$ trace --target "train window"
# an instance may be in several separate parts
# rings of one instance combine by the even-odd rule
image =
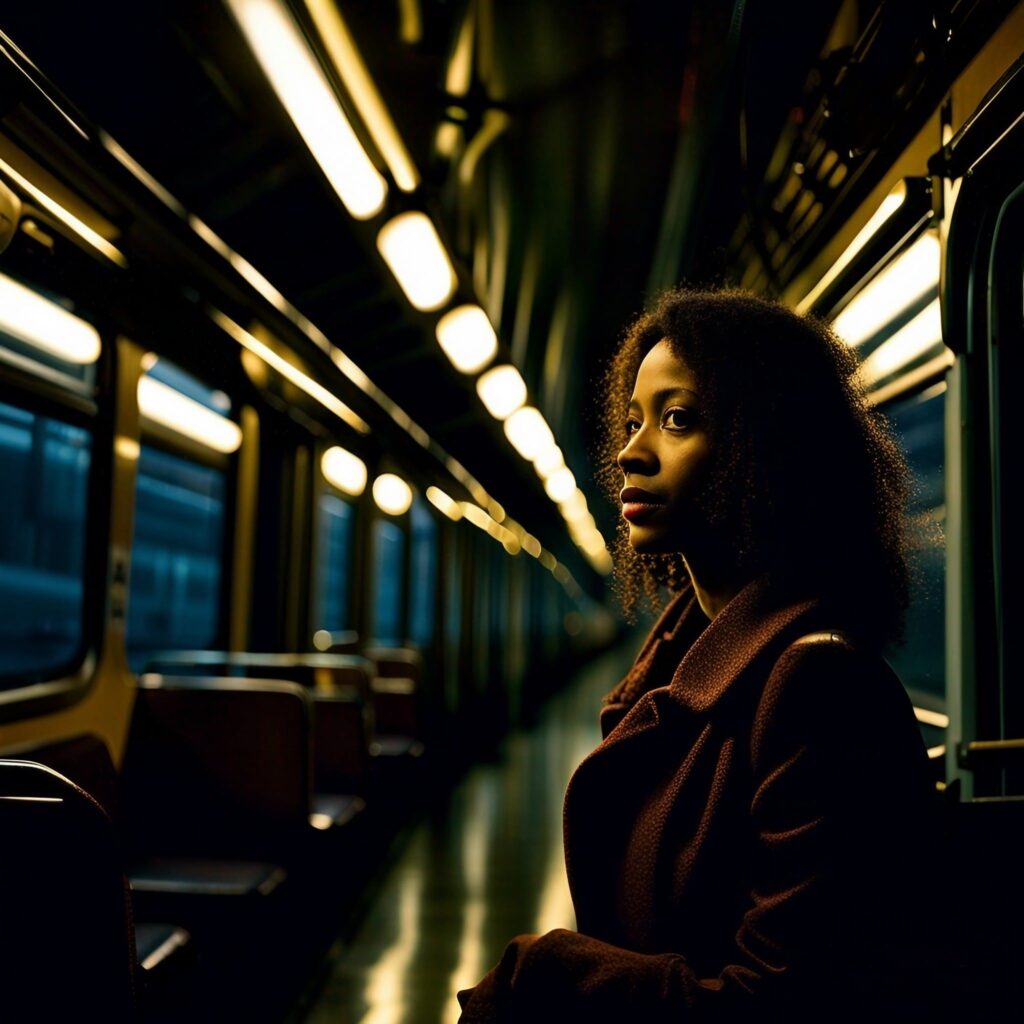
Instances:
[[[91,459],[91,437],[87,430],[5,403],[0,403],[0,468],[9,500],[0,503],[0,624],[4,639],[0,647],[0,687],[7,689],[56,677],[70,670],[83,651],[83,596],[88,482]]]
[[[372,636],[378,642],[386,644],[399,644],[402,640],[403,568],[405,537],[402,529],[397,523],[379,517],[374,523],[373,537],[374,595]]]
[[[318,503],[317,546],[317,568],[318,580],[314,618],[314,630],[336,631],[345,629],[349,624],[349,606],[348,593],[352,560],[352,545],[355,510],[353,505],[332,494],[323,494]]]
[[[437,525],[425,501],[416,494],[411,509],[411,583],[410,606],[410,639],[422,648],[428,648],[433,641],[437,579],[438,544]]]
[[[448,553],[444,563],[445,586],[444,613],[444,685],[446,708],[451,713],[459,709],[460,699],[462,623],[462,559],[466,546],[464,531],[452,530],[449,540]]]
[[[911,604],[908,610],[905,645],[889,652],[888,657],[913,695],[928,694],[942,704],[945,698],[945,593],[946,571],[944,535],[945,521],[944,434],[946,384],[942,381],[925,391],[885,409],[905,450],[913,479],[913,492],[909,509],[912,580]]]
[[[218,634],[225,512],[226,473],[143,444],[138,465],[134,539],[126,638],[130,666],[138,672],[149,653],[162,649],[210,647]]]

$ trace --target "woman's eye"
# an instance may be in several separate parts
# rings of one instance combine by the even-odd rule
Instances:
[[[640,427],[640,422],[634,419],[628,419],[625,424],[625,433],[627,437],[635,433]]]
[[[674,407],[665,411],[663,418],[663,425],[667,426],[674,429],[686,429],[692,426],[694,418],[690,410],[678,407]]]

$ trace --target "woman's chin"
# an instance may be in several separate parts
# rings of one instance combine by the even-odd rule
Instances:
[[[639,554],[665,554],[678,551],[678,546],[674,545],[669,537],[660,531],[648,528],[635,526],[631,524],[629,532],[629,543],[633,550]]]

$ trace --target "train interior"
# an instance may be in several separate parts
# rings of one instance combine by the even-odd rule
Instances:
[[[614,596],[609,544],[622,520],[594,479],[601,374],[625,324],[663,287],[739,284],[828,321],[858,356],[862,387],[892,425],[915,476],[910,515],[915,576],[905,644],[886,653],[912,700],[950,825],[936,901],[974,949],[963,1005],[1020,1009],[1024,695],[1013,669],[1011,387],[1024,339],[1024,3],[996,0],[554,4],[538,0],[111,0],[98,4],[9,2],[0,13],[0,823],[1,997],[13,1020],[57,1020],[92,1004],[104,1019],[431,1022],[457,1019],[456,990],[474,984],[514,932],[573,926],[560,860],[560,786],[595,742],[599,701],[628,667],[650,622],[624,623]],[[851,692],[848,712],[871,730],[871,711]]]

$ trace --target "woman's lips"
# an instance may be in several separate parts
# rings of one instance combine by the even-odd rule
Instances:
[[[655,514],[665,503],[660,496],[634,486],[628,486],[621,491],[620,496],[623,507],[622,513],[624,518],[631,522],[639,522]]]
[[[639,522],[650,517],[663,507],[664,503],[660,502],[638,501],[623,502],[622,516],[630,522]]]

